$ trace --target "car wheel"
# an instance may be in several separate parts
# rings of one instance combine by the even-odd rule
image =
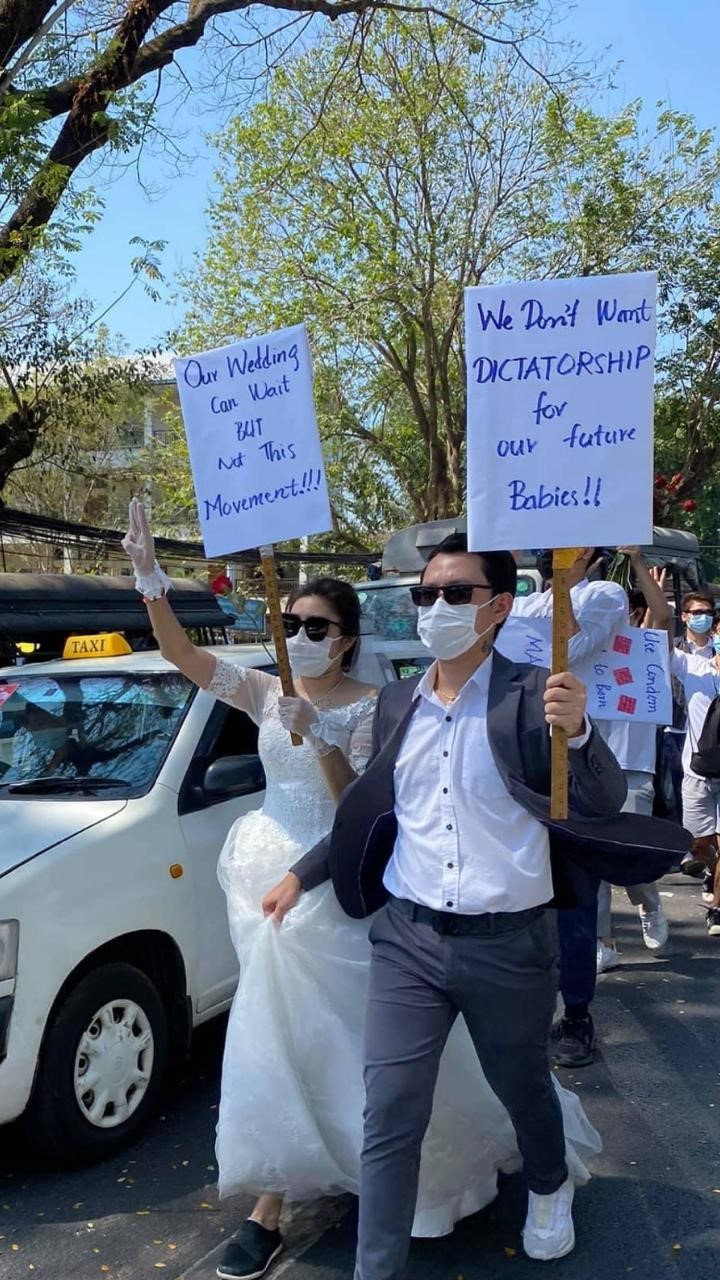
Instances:
[[[144,1127],[157,1104],[168,1063],[168,1019],[156,987],[142,971],[126,963],[112,963],[87,973],[69,993],[54,1014],[45,1035],[36,1082],[25,1125],[33,1144],[53,1159],[66,1163],[79,1163],[107,1156],[130,1142]]]

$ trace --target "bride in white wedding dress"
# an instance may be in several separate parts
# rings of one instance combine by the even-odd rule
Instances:
[[[221,699],[247,712],[259,726],[259,751],[268,781],[262,809],[239,818],[229,833],[220,858],[219,876],[227,897],[230,928],[242,970],[227,1029],[217,1141],[220,1195],[249,1192],[262,1197],[236,1242],[228,1246],[217,1274],[235,1280],[263,1276],[283,1246],[277,1223],[283,1198],[295,1201],[357,1190],[363,1114],[362,1035],[370,950],[367,920],[351,920],[338,906],[330,883],[304,894],[280,926],[262,916],[261,899],[295,861],[331,829],[337,795],[368,763],[375,692],[353,680],[345,671],[359,632],[359,603],[350,586],[329,578],[301,586],[290,600],[285,623],[299,698],[284,699],[276,677],[221,660],[191,644],[163,594],[167,579],[157,570],[151,536],[141,506],[131,508],[131,529],[126,541],[162,652],[191,679]],[[487,1085],[465,1026],[459,1019],[446,1045],[423,1151],[414,1235],[435,1236],[451,1232],[454,1223],[495,1199],[498,1170],[512,1171],[521,1165],[510,1117]],[[575,1095],[556,1084],[564,1118],[569,1170],[578,1184],[588,1179],[582,1157],[601,1148],[600,1140]],[[288,728],[301,732],[302,746],[292,746]]]

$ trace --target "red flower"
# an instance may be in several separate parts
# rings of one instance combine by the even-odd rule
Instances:
[[[662,475],[657,475],[654,482],[657,489],[663,489],[667,487],[667,478]]]
[[[683,483],[685,478],[683,473],[675,473],[672,477],[670,483],[672,487],[677,487]]]
[[[221,574],[216,577],[211,583],[211,589],[214,594],[224,594],[232,590],[232,583],[227,575]]]
[[[683,502],[682,505],[683,510],[689,513],[695,512],[697,509],[697,504],[694,500],[690,499]]]

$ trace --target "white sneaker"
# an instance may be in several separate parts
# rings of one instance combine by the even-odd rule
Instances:
[[[602,941],[598,940],[597,945],[597,975],[618,968],[621,964],[621,957],[614,942],[611,946],[606,946]]]
[[[669,932],[668,923],[661,905],[655,911],[646,912],[639,908],[639,914],[644,944],[647,948],[654,950],[662,947],[667,943]]]
[[[575,1236],[571,1210],[574,1193],[574,1182],[569,1178],[557,1191],[549,1195],[540,1195],[533,1192],[529,1193],[528,1211],[523,1232],[523,1242],[526,1256],[538,1260],[551,1260],[560,1258],[571,1252],[575,1243]]]

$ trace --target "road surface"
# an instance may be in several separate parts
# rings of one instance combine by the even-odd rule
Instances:
[[[600,979],[594,1012],[600,1039],[599,1060],[590,1068],[561,1074],[564,1083],[577,1090],[605,1141],[604,1153],[593,1162],[593,1182],[576,1196],[576,1253],[552,1266],[553,1280],[645,1280],[718,1280],[720,1258],[720,940],[706,937],[697,884],[675,875],[662,881],[663,902],[671,924],[671,942],[657,957],[643,948],[634,910],[616,890],[618,937],[624,968]],[[172,1088],[160,1117],[143,1142],[120,1157],[89,1170],[53,1173],[29,1159],[13,1132],[0,1130],[0,1280],[154,1280],[211,1280],[219,1251],[238,1226],[248,1206],[244,1199],[218,1203],[213,1146],[223,1028],[217,1025],[199,1034],[187,1070]],[[518,1239],[524,1211],[521,1178],[508,1179],[495,1206],[460,1225],[452,1238],[412,1246],[410,1280],[536,1279],[542,1266],[523,1257]],[[273,1274],[281,1280],[352,1280],[355,1204],[351,1198],[321,1202],[292,1215],[287,1226],[289,1253]]]

